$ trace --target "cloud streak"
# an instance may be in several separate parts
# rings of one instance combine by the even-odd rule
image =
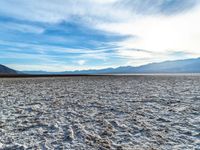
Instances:
[[[170,15],[184,12],[185,11],[189,10],[196,6],[198,2],[197,0],[141,0],[120,0],[115,3],[115,4],[117,7],[121,7],[125,9],[128,9],[134,13],[136,13],[144,15],[155,15],[159,14],[166,15]]]
[[[48,70],[56,70],[54,63],[61,65],[63,69],[69,69],[73,67],[82,68],[103,68],[107,66],[141,65],[146,63],[194,57],[200,57],[200,48],[199,44],[200,38],[200,32],[199,28],[200,24],[200,10],[199,1],[195,0],[107,0],[105,1],[99,0],[30,0],[0,0],[0,31],[1,35],[0,40],[1,63],[14,66],[18,69],[23,70],[24,64],[28,64],[33,70],[41,70],[39,65],[34,64],[34,60],[32,63],[27,59],[36,60],[42,65],[45,66],[51,65],[52,67],[42,67]],[[26,56],[25,60],[21,56]],[[42,57],[45,59],[38,59]]]

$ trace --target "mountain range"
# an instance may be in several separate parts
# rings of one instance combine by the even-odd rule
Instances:
[[[200,73],[200,58],[195,58],[197,59],[190,59],[171,61],[167,61],[159,63],[152,63],[145,65],[144,65],[137,67],[127,66],[115,68],[109,68],[97,70],[82,70],[72,71],[58,72],[54,72],[36,71],[27,71],[17,72],[4,66],[0,65],[0,73],[16,73],[21,74],[19,73],[28,74],[52,74],[129,74],[155,73]]]
[[[2,65],[0,65],[0,74],[17,74],[17,71],[14,70]]]
[[[153,63],[137,67],[127,66],[115,68],[109,68],[97,70],[84,70],[59,72],[55,72],[33,71],[24,71],[24,73],[33,74],[123,74],[142,73],[200,73],[200,58],[195,58],[197,59],[190,59],[171,61],[167,61],[159,63]]]

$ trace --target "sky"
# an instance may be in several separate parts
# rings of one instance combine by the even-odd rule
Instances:
[[[20,71],[25,70],[61,71],[93,69],[97,69],[122,66],[138,66],[149,63],[156,62],[160,62],[168,60],[174,60],[200,57],[200,0],[0,0],[0,63],[7,66]]]

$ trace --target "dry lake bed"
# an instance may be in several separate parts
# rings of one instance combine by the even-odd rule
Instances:
[[[0,79],[0,149],[10,150],[37,149],[52,149],[91,150],[110,150],[108,149],[120,150],[200,150],[200,76],[196,75],[191,76],[187,75],[166,75],[154,76],[149,75],[145,76],[95,76],[44,78],[4,78]]]

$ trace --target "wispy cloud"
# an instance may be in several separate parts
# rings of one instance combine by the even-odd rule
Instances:
[[[200,32],[199,28],[200,24],[200,8],[198,0],[108,0],[104,1],[100,0],[0,0],[0,31],[1,35],[0,40],[1,63],[6,64],[21,70],[27,70],[28,66],[34,70],[55,70],[58,68],[65,70],[70,70],[73,68],[83,69],[90,68],[103,68],[108,66],[131,65],[139,65],[151,62],[156,62],[166,60],[172,60],[181,58],[200,57],[200,48],[199,44],[200,38]],[[59,65],[63,67],[56,67]]]
[[[141,17],[135,20],[131,19],[126,22],[112,23],[98,24],[100,29],[120,34],[128,35],[127,34],[135,36],[137,38],[130,38],[124,41],[116,43],[121,49],[118,50],[119,55],[132,57],[132,59],[136,59],[141,56],[141,63],[147,56],[150,62],[155,60],[155,58],[161,61],[168,59],[172,59],[172,55],[169,55],[169,52],[173,52],[180,51],[188,54],[183,56],[185,58],[192,57],[200,57],[200,48],[198,42],[200,39],[200,29],[199,31],[200,22],[198,18],[200,17],[200,11],[199,7],[195,7],[188,12],[186,12],[170,16],[164,16],[161,14],[146,16]],[[146,50],[151,51],[151,55],[150,53],[133,51],[129,49],[142,49]],[[178,59],[183,57],[176,55],[173,59]]]
[[[128,9],[134,13],[145,15],[156,15],[160,14],[165,15],[173,15],[179,13],[183,13],[181,12],[187,11],[196,6],[198,2],[198,0],[141,0],[120,0],[115,3],[115,4],[117,7],[121,7],[125,9]]]
[[[40,0],[41,1],[35,0],[12,0],[6,1],[8,0],[2,0],[0,3],[1,8],[0,10],[1,14],[18,19],[33,21],[43,22],[54,23],[58,23],[60,22],[69,20],[75,16],[90,20],[91,17],[98,18],[96,19],[106,18],[110,20],[112,18],[108,18],[112,15],[116,15],[117,12],[110,11],[111,6],[115,3],[116,0],[108,0],[103,2],[99,0],[89,0],[85,1],[81,0]]]
[[[77,64],[78,63],[79,65],[83,65],[87,62],[84,60],[78,60]]]

